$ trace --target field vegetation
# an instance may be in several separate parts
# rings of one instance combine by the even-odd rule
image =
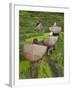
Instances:
[[[59,27],[60,25],[62,29],[60,34],[59,37],[59,38],[56,44],[55,44],[53,52],[49,55],[46,53],[42,59],[38,62],[38,78],[43,78],[58,77],[63,77],[64,75],[64,15],[63,13],[49,12],[40,12],[24,11],[20,10],[19,13],[19,78],[22,79],[28,79],[32,78],[32,66],[31,62],[30,62],[24,58],[23,53],[23,46],[28,43],[32,43],[33,39],[35,38],[39,39],[37,40],[42,43],[45,38],[48,37],[49,37],[49,27],[53,25],[54,22],[56,22]],[[43,30],[44,28],[43,32],[40,32],[40,33],[35,30],[35,26],[37,22],[37,21],[41,21],[43,25]]]

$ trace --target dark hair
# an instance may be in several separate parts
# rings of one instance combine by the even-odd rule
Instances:
[[[38,44],[38,39],[37,38],[33,39],[33,43],[32,41],[33,44]]]

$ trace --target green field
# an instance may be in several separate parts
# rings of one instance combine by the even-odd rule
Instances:
[[[19,78],[22,79],[28,79],[32,78],[32,66],[31,62],[30,62],[24,58],[23,53],[23,48],[24,44],[31,43],[33,42],[31,41],[35,38],[37,38],[39,42],[41,42],[47,37],[48,37],[50,32],[49,31],[49,27],[53,25],[54,22],[57,22],[57,25],[62,27],[62,30],[59,36],[59,38],[55,46],[54,45],[54,49],[52,53],[53,54],[47,55],[47,52],[44,56],[38,63],[38,78],[43,78],[58,77],[63,77],[64,75],[64,14],[62,13],[58,13],[42,12],[23,11],[19,11]],[[43,24],[44,28],[44,31],[40,33],[36,32],[34,28],[35,28],[35,25],[38,20],[41,20]]]

